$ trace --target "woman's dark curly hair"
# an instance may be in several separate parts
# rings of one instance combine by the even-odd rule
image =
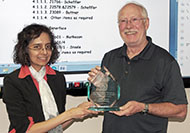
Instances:
[[[42,32],[44,32],[48,34],[50,38],[51,44],[51,45],[53,48],[52,54],[50,59],[48,63],[49,65],[55,63],[59,56],[58,48],[56,43],[55,40],[54,35],[48,27],[44,25],[38,24],[32,24],[27,26],[19,33],[18,33],[17,37],[18,41],[14,48],[13,55],[13,59],[14,63],[24,65],[30,66],[30,60],[27,50],[28,52],[27,46],[28,48],[29,43],[40,36]]]

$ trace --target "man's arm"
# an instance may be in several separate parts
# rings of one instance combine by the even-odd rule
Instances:
[[[172,103],[155,103],[153,104],[149,104],[149,113],[155,115],[163,117],[176,118],[184,119],[186,117],[187,111],[187,106],[186,104],[182,104],[176,105]]]
[[[186,117],[187,111],[187,106],[186,104],[182,104],[176,105],[172,103],[166,102],[164,103],[157,103],[149,104],[148,113],[151,114],[162,117],[174,118],[178,118],[183,119]],[[115,111],[111,112],[113,113],[120,116],[125,116],[123,115],[129,116],[137,113],[142,112],[143,109],[144,111],[145,105],[146,104],[139,102],[134,101],[130,101],[124,105],[121,108],[120,106],[120,111]]]

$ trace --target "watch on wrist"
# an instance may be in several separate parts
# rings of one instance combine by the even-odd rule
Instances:
[[[149,112],[149,104],[146,104],[145,102],[145,108],[141,111],[145,114]]]

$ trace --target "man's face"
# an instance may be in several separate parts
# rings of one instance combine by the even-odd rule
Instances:
[[[126,6],[125,6],[120,12],[118,20],[119,22],[119,28],[120,34],[123,40],[126,44],[128,47],[132,47],[139,46],[143,44],[144,41],[145,43],[146,37],[146,32],[148,28],[149,24],[149,20],[148,18],[144,18],[141,13],[141,8],[135,5],[131,4]]]

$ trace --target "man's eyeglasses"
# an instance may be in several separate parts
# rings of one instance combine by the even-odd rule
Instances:
[[[147,18],[132,18],[131,20],[125,19],[120,20],[117,22],[121,25],[122,24],[128,24],[129,22],[134,25],[139,25],[141,20],[145,20]]]
[[[41,45],[35,45],[31,47],[29,47],[27,48],[35,51],[40,51],[45,49],[47,51],[53,51],[53,47],[50,45],[46,45],[44,49]]]

